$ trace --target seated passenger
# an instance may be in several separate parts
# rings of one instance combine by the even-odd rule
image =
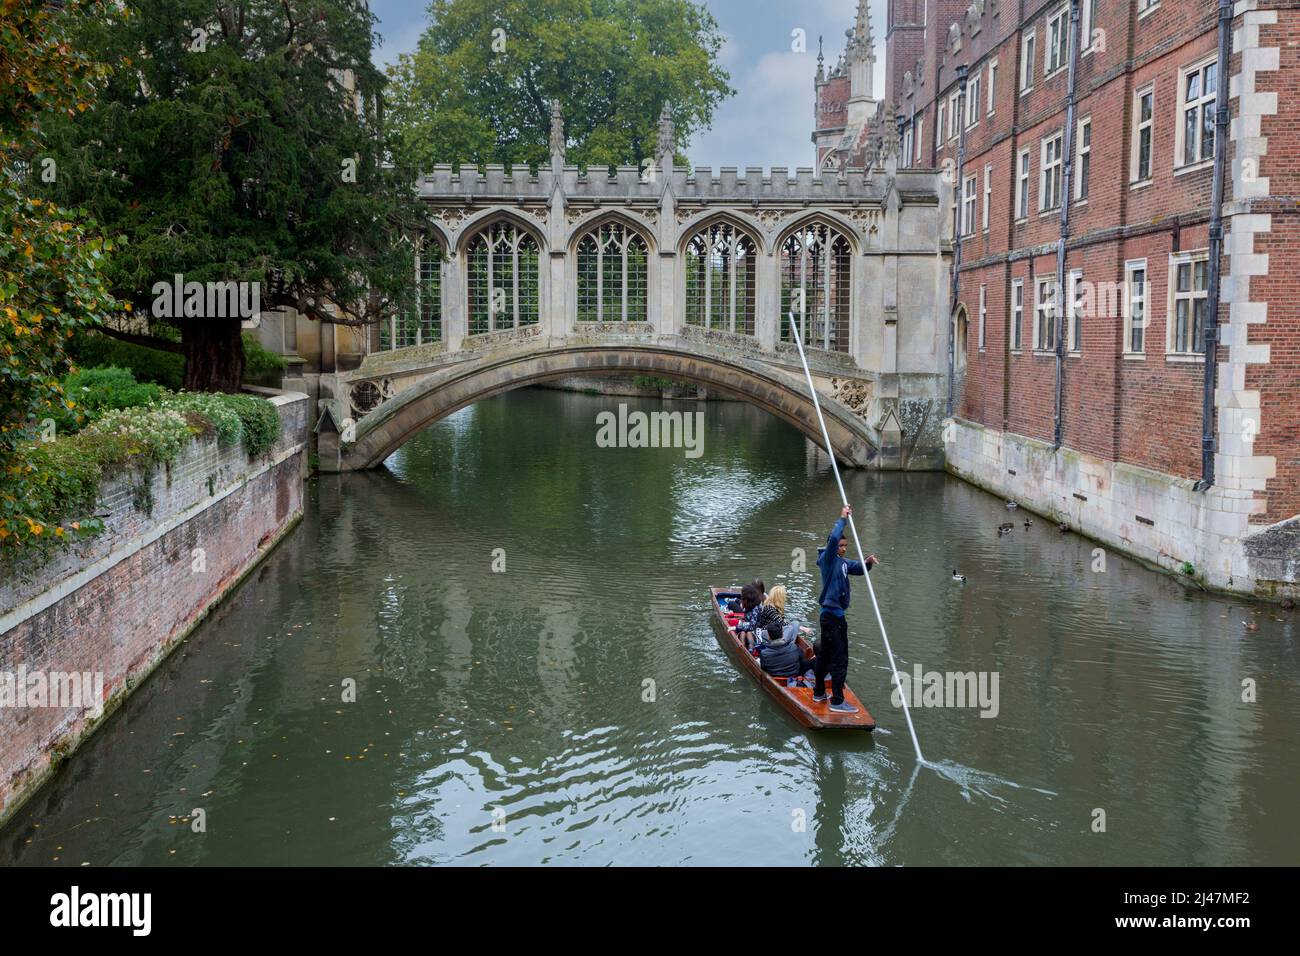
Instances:
[[[778,624],[783,630],[786,626],[785,614],[787,591],[783,585],[777,585],[763,603],[763,607],[760,611],[755,630],[755,645],[761,647],[765,641],[767,630],[772,624]]]
[[[751,583],[742,587],[740,601],[742,618],[735,626],[735,633],[739,636],[743,635],[746,647],[750,646],[750,634],[755,630],[762,605],[760,595]]]
[[[787,686],[794,686],[805,667],[802,653],[797,640],[799,629],[796,624],[784,628],[774,623],[767,629],[767,638],[760,648],[760,665],[764,671],[774,676],[787,678]]]

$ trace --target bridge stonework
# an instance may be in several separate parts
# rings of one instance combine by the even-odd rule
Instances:
[[[371,348],[357,368],[322,379],[322,397],[338,430],[320,429],[321,469],[345,471],[374,467],[427,424],[482,398],[528,384],[580,374],[633,374],[684,379],[753,402],[822,443],[786,314],[802,301],[807,354],[838,460],[855,467],[926,470],[943,468],[942,425],[947,387],[947,285],[951,242],[951,189],[936,170],[900,169],[886,148],[877,167],[864,171],[760,169],[675,169],[669,152],[653,165],[584,172],[553,155],[551,168],[539,170],[437,166],[418,183],[431,223],[417,277],[425,296],[412,315],[372,334]]]

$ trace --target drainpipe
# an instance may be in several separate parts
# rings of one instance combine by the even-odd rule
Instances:
[[[1071,200],[1074,156],[1075,110],[1075,87],[1080,44],[1079,40],[1080,0],[1070,0],[1069,47],[1065,124],[1063,140],[1060,229],[1057,246],[1056,271],[1055,408],[1053,450],[1059,449],[1063,442],[1064,364],[1066,348],[1067,311],[1066,307],[1066,246],[1069,235],[1069,213]]]
[[[1202,478],[1193,486],[1196,491],[1205,491],[1214,484],[1216,440],[1215,429],[1215,398],[1219,333],[1218,315],[1220,299],[1221,265],[1223,230],[1222,208],[1225,183],[1226,145],[1229,121],[1227,72],[1230,66],[1230,47],[1233,6],[1232,0],[1220,0],[1218,10],[1218,44],[1216,108],[1212,193],[1209,226],[1209,269],[1206,313],[1203,331],[1204,368],[1202,452]]]
[[[961,263],[962,242],[961,237],[962,179],[964,162],[966,129],[965,117],[966,109],[965,103],[968,72],[968,65],[962,64],[956,67],[956,75],[959,85],[959,94],[957,104],[959,133],[954,192],[955,201],[954,214],[954,251],[951,278],[948,344],[948,385],[946,407],[946,417],[953,416],[955,383],[955,322],[959,291],[959,271]]]

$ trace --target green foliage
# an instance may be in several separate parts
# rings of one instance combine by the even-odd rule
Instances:
[[[181,355],[126,342],[95,331],[76,334],[71,341],[68,351],[74,362],[81,367],[114,366],[130,370],[137,381],[154,383],[171,390],[179,390],[183,384],[184,361]]]
[[[254,334],[246,332],[242,336],[245,359],[245,379],[250,382],[278,386],[287,363],[284,357],[265,348]]]
[[[1195,568],[1193,563],[1184,561],[1180,568],[1181,573],[1188,576],[1195,576]]]
[[[665,103],[669,103],[675,126],[675,147],[684,148],[694,132],[709,125],[718,102],[733,94],[729,74],[717,64],[722,41],[715,19],[698,3],[684,0],[432,0],[429,24],[415,54],[405,55],[390,72],[393,87],[387,99],[391,143],[400,166],[419,171],[444,162],[546,165],[549,161],[550,99],[559,99],[564,112],[569,162],[594,166],[641,163],[655,154],[658,118]]]
[[[271,450],[278,438],[280,430],[280,419],[275,406],[263,399],[248,395],[221,395],[222,401],[238,415],[243,429],[242,435],[245,449],[252,458]]]
[[[163,406],[194,413],[214,427],[222,445],[241,441],[250,458],[261,455],[274,446],[280,431],[280,419],[275,407],[270,402],[254,396],[217,393],[193,393],[183,392],[164,399]]]
[[[77,407],[63,410],[56,420],[59,430],[67,432],[79,430],[89,420],[97,418],[109,409],[120,409],[149,404],[161,398],[165,391],[157,384],[137,382],[129,370],[113,367],[83,369],[68,376],[61,383],[66,399]]]
[[[0,537],[0,567],[48,556],[68,541],[88,537],[102,530],[102,522],[93,516],[102,480],[126,473],[136,476],[136,506],[147,511],[151,505],[148,495],[153,469],[174,463],[193,438],[214,433],[223,447],[239,442],[251,458],[265,453],[275,445],[281,424],[275,405],[256,396],[203,393],[163,394],[156,402],[132,407],[106,409],[80,431],[61,435],[51,442],[32,442],[22,451],[26,465],[23,521],[33,526],[26,534]],[[121,370],[98,370],[111,373],[103,378],[121,383]]]
[[[37,0],[4,0],[0,22],[0,548],[47,537],[61,538],[80,529],[51,526],[32,505],[62,479],[39,474],[31,437],[47,419],[53,421],[73,408],[59,381],[70,365],[65,348],[73,334],[113,316],[120,308],[107,289],[101,271],[113,244],[97,237],[95,225],[45,199],[32,196],[22,168],[32,173],[44,170],[41,153],[47,126],[61,117],[76,116],[87,107],[86,97],[103,71],[68,41],[71,25],[103,5],[85,0],[69,0],[60,7]]]
[[[649,376],[633,376],[633,383],[634,387],[643,388],[664,389],[672,387],[676,384],[673,379],[663,377]]]
[[[216,393],[195,393],[183,392],[167,398],[165,406],[186,412],[193,413],[210,423],[215,431],[220,445],[230,445],[240,441],[243,435],[243,426],[239,415],[227,400],[232,396]]]
[[[392,298],[406,296],[413,265],[412,245],[397,240],[417,231],[424,213],[406,175],[385,165],[377,121],[383,77],[371,63],[374,18],[365,5],[345,0],[129,0],[122,15],[113,6],[83,18],[76,38],[93,56],[118,67],[82,116],[50,125],[51,151],[59,156],[60,175],[50,194],[88,208],[113,231],[130,239],[108,263],[111,288],[146,316],[160,295],[154,288],[181,273],[185,282],[259,282],[263,310],[291,305],[310,317],[327,318],[325,303],[334,303],[345,321],[380,319],[396,311]],[[165,319],[181,330],[187,366],[185,388],[237,392],[244,367],[238,320],[204,315]],[[355,85],[355,97],[339,85],[337,77],[344,72]]]

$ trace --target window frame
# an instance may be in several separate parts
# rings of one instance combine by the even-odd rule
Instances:
[[[1150,275],[1146,258],[1125,261],[1124,308],[1124,334],[1122,354],[1126,358],[1146,357],[1146,332],[1150,325]],[[1133,275],[1140,271],[1143,277],[1140,300],[1142,307],[1142,318],[1140,325],[1134,326],[1134,303],[1140,299],[1134,293]],[[1141,331],[1141,349],[1133,349],[1135,328]]]
[[[994,57],[989,61],[988,70],[989,72],[987,94],[987,108],[986,112],[989,117],[993,116],[995,112],[996,98],[996,78],[999,65],[999,57]]]
[[[1010,351],[1014,354],[1023,354],[1023,320],[1025,300],[1024,295],[1024,278],[1012,279],[1011,288],[1012,292],[1010,304],[1011,324],[1011,346]]]
[[[600,220],[584,228],[573,247],[574,279],[574,324],[635,322],[646,323],[650,318],[651,258],[649,240],[638,231],[617,218]],[[611,304],[609,282],[612,278],[618,281],[618,315],[609,315],[606,311]],[[596,285],[584,293],[584,283],[589,280],[584,268],[585,256],[594,255],[593,272]],[[641,260],[638,270],[634,251],[638,245]],[[606,259],[612,259],[615,265],[612,270],[606,267]],[[594,248],[590,253],[583,248],[589,240]]]
[[[1217,110],[1217,87],[1219,80],[1216,53],[1179,70],[1178,77],[1177,102],[1173,167],[1176,173],[1199,169],[1213,163],[1213,115]],[[1185,161],[1186,139],[1186,114],[1191,109],[1197,109],[1199,113],[1197,131],[1198,154],[1204,152],[1205,117],[1208,112],[1211,120],[1210,156],[1201,155],[1192,161]],[[1187,82],[1190,77],[1199,73],[1202,93],[1190,106],[1186,97]],[[1204,93],[1206,72],[1212,67],[1215,73],[1216,94]]]
[[[1134,91],[1133,98],[1133,122],[1130,164],[1130,186],[1138,186],[1152,182],[1154,177],[1155,121],[1155,84],[1152,82]],[[1142,133],[1147,130],[1148,142],[1146,176],[1142,175]],[[1142,103],[1148,96],[1151,101],[1150,118],[1142,119]]]
[[[850,355],[854,348],[853,322],[858,294],[854,288],[854,268],[858,252],[850,232],[828,218],[813,217],[803,220],[785,231],[777,243],[778,293],[782,313],[778,326],[778,342],[794,343],[794,327],[785,323],[785,302],[787,289],[795,289],[794,260],[787,256],[787,246],[796,241],[799,248],[798,288],[804,289],[801,323],[806,339],[805,346]],[[808,304],[810,297],[807,292],[810,278],[821,285],[822,296],[815,307],[821,310],[820,340],[813,341],[818,332],[817,323]],[[808,245],[805,241],[811,231],[819,245],[821,276],[809,271]],[[842,245],[844,262],[837,262],[837,247]],[[755,241],[755,257],[761,256],[761,246]],[[832,319],[836,334],[831,335]],[[842,333],[843,348],[839,347]]]
[[[1037,52],[1036,41],[1036,31],[1031,28],[1023,33],[1021,39],[1021,54],[1019,84],[1019,94],[1023,96],[1034,89],[1034,66]]]
[[[1083,268],[1076,268],[1067,272],[1067,299],[1065,341],[1067,354],[1074,356],[1081,356],[1083,314],[1082,312],[1081,288],[1083,281]]]
[[[1025,147],[1018,151],[1016,158],[1016,189],[1015,204],[1016,222],[1023,222],[1028,220],[1031,206],[1029,196],[1032,171],[1031,155],[1032,147]]]
[[[1055,274],[1049,275],[1035,275],[1034,280],[1034,328],[1033,351],[1038,354],[1054,354],[1056,346],[1055,301],[1056,295],[1055,291],[1056,279]],[[1046,334],[1049,330],[1049,319],[1051,336],[1049,341]]]
[[[1059,209],[1062,200],[1061,191],[1063,180],[1063,166],[1064,130],[1059,130],[1040,139],[1040,164],[1039,209],[1040,214],[1046,213]],[[1054,145],[1056,149],[1056,159],[1049,164],[1048,160],[1049,148]],[[1055,184],[1052,189],[1048,189],[1049,181]],[[1049,206],[1048,202],[1049,198],[1054,200]]]
[[[983,233],[987,234],[990,228],[989,223],[991,215],[992,177],[993,166],[990,162],[984,165],[984,174],[981,224]]]
[[[1089,176],[1091,169],[1091,159],[1092,117],[1088,115],[1078,120],[1075,138],[1076,152],[1074,166],[1076,174],[1073,182],[1074,202],[1079,205],[1086,204],[1088,200]],[[1084,134],[1085,128],[1087,132],[1086,143]]]
[[[1202,317],[1201,334],[1197,335],[1195,302],[1204,301],[1208,310],[1209,265],[1208,248],[1170,253],[1167,286],[1166,359],[1172,361],[1203,361],[1206,353],[1197,350],[1199,344],[1203,349],[1204,320],[1207,316],[1203,313]],[[1178,330],[1177,308],[1179,300],[1185,298],[1189,302],[1188,315],[1191,325],[1189,332],[1192,347],[1188,350],[1180,350],[1175,347]],[[1191,289],[1183,294],[1177,288],[1178,269],[1185,264],[1189,269]],[[1205,287],[1199,290],[1195,288],[1196,276],[1196,266],[1199,262],[1205,264]]]
[[[723,216],[696,223],[687,234],[681,246],[681,286],[682,317],[684,325],[707,332],[721,332],[751,338],[757,334],[760,243],[750,230]],[[699,277],[692,274],[692,264],[700,262]],[[722,250],[720,273],[715,257]],[[721,279],[723,285],[715,286],[715,275]],[[691,284],[693,279],[698,283],[693,289]],[[720,299],[716,294],[720,288],[722,292]]]
[[[981,353],[985,351],[986,341],[987,292],[986,284],[981,284],[979,288],[978,340],[977,348]]]
[[[969,78],[965,98],[965,128],[969,131],[979,124],[981,117],[980,105],[983,99],[981,95],[982,83],[982,70],[976,72]]]
[[[1068,66],[1069,58],[1069,6],[1068,4],[1047,15],[1045,34],[1047,41],[1044,46],[1044,80],[1052,78]],[[1053,27],[1060,23],[1060,33],[1058,42],[1053,46],[1052,37]],[[1052,56],[1054,52],[1059,54],[1060,59],[1054,67],[1052,64]]]
[[[972,173],[963,178],[961,194],[961,215],[960,219],[961,233],[962,238],[973,236],[976,231],[976,211],[978,179],[978,174]]]
[[[1090,54],[1093,50],[1093,32],[1096,27],[1097,0],[1080,0],[1080,57]]]
[[[532,231],[510,217],[499,217],[478,224],[464,245],[461,257],[463,302],[467,336],[486,335],[541,325],[543,293],[546,270],[542,268],[544,244]],[[504,240],[494,232],[503,225],[513,231],[505,243],[510,249],[510,294],[506,313],[495,312],[493,306],[494,290],[505,287],[494,284],[500,253],[496,247]],[[482,290],[476,288],[472,263],[480,240],[484,243],[487,258],[484,279],[486,284]],[[479,317],[471,300],[484,290],[487,296],[486,328],[474,328]],[[535,301],[521,302],[526,285],[534,286]],[[524,256],[536,256],[530,267]],[[509,323],[500,319],[501,314],[509,314]]]

